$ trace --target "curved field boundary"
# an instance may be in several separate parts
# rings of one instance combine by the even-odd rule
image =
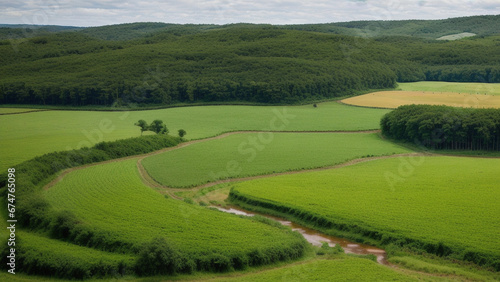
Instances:
[[[85,165],[64,170],[54,179],[43,187],[46,191],[63,179],[65,175],[73,171],[97,165],[137,158],[139,163],[145,158],[148,157],[166,152],[179,149],[198,143],[212,140],[221,139],[233,135],[237,134],[250,133],[270,132],[277,133],[326,133],[336,134],[353,133],[377,133],[381,130],[370,130],[366,131],[237,131],[226,133],[216,136],[208,138],[195,140],[190,141],[182,143],[174,147],[170,147],[149,153],[145,154],[125,157],[106,161],[102,162],[93,163]],[[145,178],[150,177],[140,163],[140,167],[142,167],[141,175]],[[166,188],[170,188],[157,183],[153,186],[149,185],[151,187],[159,188],[161,187]],[[187,191],[190,189],[183,189],[183,191]],[[157,181],[151,180],[155,183]],[[151,184],[152,182],[147,181]]]
[[[204,139],[194,140],[182,143],[174,147],[171,147],[145,154],[132,156],[95,163],[90,164],[65,170],[49,183],[45,185],[43,189],[47,190],[63,179],[65,175],[73,171],[93,166],[114,162],[137,158],[137,167],[143,182],[148,186],[155,189],[159,189],[173,198],[183,200],[174,194],[176,192],[197,191],[206,188],[226,183],[246,181],[255,179],[302,173],[315,171],[319,171],[339,168],[373,160],[411,156],[440,156],[443,154],[431,153],[417,153],[397,154],[389,156],[385,156],[371,157],[351,160],[337,165],[304,170],[290,171],[285,172],[253,176],[220,180],[188,188],[176,188],[165,186],[157,182],[151,177],[143,166],[141,161],[146,158],[155,155],[183,148],[197,143],[224,138],[235,134],[269,132],[267,131],[234,131],[236,132],[225,133],[217,136]],[[368,131],[282,131],[272,131],[278,133],[318,133],[333,134],[356,133],[377,133],[381,130],[370,130]],[[461,157],[484,158],[495,158],[497,157],[466,156],[458,156]],[[447,154],[447,156],[456,156]]]
[[[339,104],[346,106],[356,107],[361,108],[378,109],[394,110],[396,108],[380,107],[371,106],[363,105],[359,105],[351,104],[343,102],[345,99],[343,100],[335,101]]]
[[[351,160],[344,163],[338,164],[333,166],[329,166],[311,169],[284,172],[237,178],[233,178],[221,180],[204,184],[189,188],[175,188],[162,185],[154,180],[146,171],[141,162],[142,158],[138,160],[137,166],[145,184],[156,189],[163,189],[170,197],[178,199],[183,199],[173,194],[177,192],[196,191],[221,184],[235,182],[247,181],[257,179],[274,177],[278,176],[295,174],[336,169],[361,163],[382,159],[415,156],[436,156],[436,155],[424,153],[408,153],[404,154],[399,154],[388,156],[383,156],[363,158]]]

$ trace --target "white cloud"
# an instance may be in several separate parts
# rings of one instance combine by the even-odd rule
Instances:
[[[129,0],[91,0],[87,1],[65,0],[44,0],[40,1],[28,0],[0,0],[0,23],[20,23],[89,26],[145,21],[176,23],[211,23],[220,24],[241,22],[283,24],[312,23],[320,23],[359,20],[438,19],[465,16],[491,14],[500,14],[500,0],[408,0],[404,1],[390,0],[345,0],[329,1],[323,0],[311,2],[292,0],[207,0],[203,1],[185,0],[153,1]]]

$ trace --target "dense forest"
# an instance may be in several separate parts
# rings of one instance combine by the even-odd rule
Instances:
[[[407,105],[400,107],[384,116],[381,121],[381,128],[384,135],[394,139],[410,142],[430,149],[471,150],[491,150],[500,151],[500,110],[496,109],[485,109],[459,108],[444,106],[416,105]]]
[[[348,24],[335,24],[305,26],[281,26],[242,24],[224,25],[181,25],[157,23],[138,23],[91,28],[47,27],[28,31],[28,27],[0,28],[0,66],[0,104],[69,105],[73,106],[96,105],[110,106],[133,105],[167,105],[177,103],[238,101],[265,103],[291,103],[350,95],[364,90],[393,88],[399,82],[428,80],[466,82],[500,82],[500,36],[479,36],[450,42],[400,35],[404,32],[388,32],[406,26],[396,22],[380,22],[386,29],[373,38],[336,34],[332,33],[357,34],[351,29],[364,29],[369,22],[355,22]],[[500,16],[486,16],[436,21],[416,21],[421,25],[432,26],[433,35],[442,35],[451,22],[457,23],[453,32],[474,32],[485,35],[494,34],[487,26],[493,21],[500,22]],[[478,23],[467,29],[461,26],[472,21]],[[20,36],[8,37],[8,33],[16,33]],[[312,26],[320,26],[318,33]]]

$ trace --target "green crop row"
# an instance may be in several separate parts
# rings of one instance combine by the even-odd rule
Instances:
[[[380,245],[393,244],[438,255],[472,262],[500,270],[500,244],[497,238],[500,231],[498,221],[500,191],[495,184],[499,182],[498,169],[500,163],[498,159],[485,159],[442,157],[402,158],[379,160],[333,170],[292,175],[250,181],[234,185],[229,198],[234,202],[252,207],[257,207],[291,217],[304,223],[334,234],[344,233],[360,240],[371,240]]]
[[[368,156],[377,156],[410,153],[411,151],[395,144],[383,140],[376,134],[348,133],[248,133],[229,136],[222,139],[213,140],[191,145],[187,147],[148,157],[142,161],[145,168],[152,177],[161,184],[174,187],[184,187],[193,186],[222,179],[236,178],[315,168],[329,166]]]

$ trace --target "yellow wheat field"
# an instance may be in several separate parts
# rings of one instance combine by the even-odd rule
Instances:
[[[396,108],[402,105],[415,104],[444,105],[469,108],[469,107],[478,108],[500,108],[500,96],[496,96],[483,94],[473,94],[446,92],[414,91],[384,91],[380,92],[376,92],[350,98],[342,100],[341,102],[346,104],[358,106],[381,108]]]

